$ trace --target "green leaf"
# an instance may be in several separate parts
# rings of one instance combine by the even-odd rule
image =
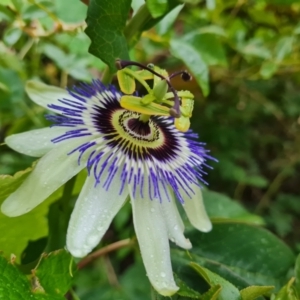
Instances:
[[[275,300],[299,300],[297,293],[293,284],[295,280],[295,278],[291,278],[287,284],[281,289],[274,299]]]
[[[22,216],[11,218],[0,213],[0,232],[2,233],[0,236],[0,250],[9,255],[12,253],[17,256],[16,260],[20,262],[20,257],[29,240],[33,241],[41,238],[47,235],[48,229],[47,219],[44,217],[47,215],[49,203],[50,203],[57,199],[61,193],[61,189],[59,189],[44,202],[32,211]],[[0,175],[0,204],[13,192],[17,189],[26,178],[32,170],[32,167],[14,174],[14,176],[6,175]]]
[[[89,50],[89,52],[101,59],[109,66],[112,73],[116,71],[115,61],[117,57],[125,60],[129,58],[127,43],[123,33],[130,8],[131,1],[129,0],[112,1],[108,0],[91,0],[89,6],[87,14],[87,24],[88,26],[85,31],[92,41]]]
[[[25,299],[29,299],[31,295],[30,286],[29,282],[25,276],[12,264],[14,263],[9,262],[0,254],[0,299],[20,300]]]
[[[41,1],[40,3],[39,1],[39,6],[34,4],[27,7],[25,9],[22,13],[22,18],[25,20],[30,20],[42,18],[46,18],[48,16],[48,12],[40,8],[40,4],[43,8],[44,6],[48,11],[52,11],[53,5],[53,3],[49,1]]]
[[[218,220],[223,219],[227,219],[255,224],[262,225],[266,222],[260,216],[249,213],[246,209],[237,202],[223,194],[218,193],[213,191],[205,190],[201,193],[203,193],[203,197],[206,209],[209,216],[214,219],[217,218]]]
[[[174,274],[174,278],[176,283],[179,288],[177,294],[183,297],[191,298],[195,299],[199,299],[201,298],[201,294],[198,292],[189,287],[186,283],[177,276],[177,274]]]
[[[227,35],[223,27],[221,27],[217,25],[208,25],[200,28],[195,31],[195,33],[198,32],[198,34],[211,34],[224,37],[227,37]]]
[[[134,300],[139,300],[141,299],[146,300],[150,300],[151,287],[150,283],[148,279],[145,275],[145,268],[143,264],[141,259],[136,259],[138,260],[124,272],[120,278],[120,283],[122,286],[122,290],[128,297],[119,298],[123,300],[127,299]],[[110,298],[113,299],[118,299],[116,298]]]
[[[281,62],[286,56],[292,52],[293,47],[294,37],[292,36],[287,36],[279,39],[275,48],[275,61],[277,62]]]
[[[267,295],[274,289],[274,286],[250,286],[240,291],[242,298],[242,300],[254,300],[260,296]]]
[[[192,45],[187,43],[183,40],[177,39],[172,39],[170,42],[170,50],[172,54],[177,58],[182,60],[194,75],[197,82],[201,88],[204,96],[207,96],[209,92],[209,86],[208,67],[204,59],[197,49]]]
[[[71,1],[73,2],[67,1],[54,1],[55,11],[59,19],[63,20],[64,22],[71,23],[75,23],[84,21],[85,18],[87,13],[87,5],[80,1]],[[70,13],[70,5],[72,5],[72,13]]]
[[[218,299],[221,300],[229,300],[227,299],[234,300],[240,300],[241,298],[239,291],[235,286],[220,276],[203,267],[202,267],[196,263],[191,262],[193,263],[189,264],[205,279],[210,286],[220,285],[222,288],[219,295]]]
[[[271,233],[264,229],[246,224],[231,223],[214,223],[212,232],[206,233],[202,233],[195,230],[187,232],[186,236],[191,240],[193,247],[190,251],[188,256],[182,251],[174,250],[172,257],[176,267],[176,261],[184,260],[195,262],[217,274],[229,281],[240,289],[246,288],[251,285],[260,285],[269,286],[273,285],[278,289],[286,279],[287,272],[294,263],[294,256],[292,252],[284,243]],[[173,269],[183,279],[178,271],[178,267]]]
[[[14,13],[9,9],[6,7],[1,5],[5,5],[5,3],[1,3],[0,6],[0,19],[4,20],[9,21],[13,20],[15,17]]]
[[[201,300],[217,300],[222,288],[221,285],[218,284],[213,286],[202,296]]]
[[[216,4],[215,0],[206,0],[206,5],[208,10],[214,10],[216,5]]]
[[[0,299],[19,300],[64,300],[65,298],[61,296],[45,293],[45,290],[41,287],[37,281],[33,281],[32,285],[25,275],[20,272],[12,262],[8,262],[3,256],[0,256]]]
[[[21,12],[22,9],[25,3],[24,1],[20,0],[11,0],[12,3],[15,9],[19,12]]]
[[[36,268],[32,271],[34,278],[38,280],[39,283],[48,294],[64,296],[71,286],[74,268],[72,268],[73,262],[72,256],[65,250],[59,250],[47,254],[43,254]]]
[[[295,275],[296,279],[295,280],[295,284],[296,288],[299,293],[299,297],[300,295],[300,253],[297,257],[295,267]]]
[[[167,33],[171,28],[175,21],[178,15],[184,6],[184,4],[177,6],[167,14],[165,15],[161,21],[157,24],[156,28],[157,32],[159,35],[163,35]]]
[[[4,36],[3,35],[3,40],[7,45],[11,46],[15,44],[18,41],[22,34],[22,31],[18,28],[11,28],[7,30],[6,29]]]
[[[0,203],[2,203],[4,199],[5,199],[21,185],[24,180],[25,180],[32,170],[32,167],[31,167],[19,172],[18,172],[12,176],[10,175],[0,175]]]
[[[275,12],[264,9],[261,10],[256,8],[256,9],[253,8],[252,10],[251,7],[248,11],[249,15],[254,22],[257,23],[262,24],[266,24],[270,26],[276,26],[278,22]]]
[[[153,18],[157,18],[167,13],[169,7],[168,2],[168,0],[148,0],[146,3],[149,11],[151,15]]]
[[[271,59],[272,57],[271,53],[261,40],[257,39],[253,39],[249,41],[246,44],[241,47],[239,47],[240,52],[241,52],[246,55],[252,56],[265,59]]]

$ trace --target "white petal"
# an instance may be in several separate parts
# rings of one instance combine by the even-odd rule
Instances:
[[[183,234],[184,230],[184,225],[180,215],[173,197],[172,197],[170,202],[166,199],[163,200],[159,207],[162,213],[165,222],[167,227],[169,239],[177,245],[185,249],[191,249],[192,245],[189,240],[185,238]]]
[[[131,196],[131,201],[133,212],[133,218],[135,230],[140,247],[143,260],[147,273],[149,279],[154,288],[161,294],[165,296],[171,296],[179,289],[174,281],[170,257],[170,252],[167,229],[163,217],[160,207],[161,203],[157,199],[152,201],[147,198],[141,198],[139,193],[137,193],[135,199]]]
[[[74,257],[82,257],[89,253],[98,244],[108,228],[112,220],[124,203],[129,194],[126,187],[120,196],[119,193],[121,187],[121,183],[119,179],[120,172],[117,172],[108,190],[102,187],[103,183],[99,184],[95,187],[95,180],[93,175],[88,177],[78,198],[70,219],[67,236],[67,248]]]
[[[52,109],[51,109],[47,106],[51,104],[62,106],[65,107],[66,105],[57,100],[65,98],[72,99],[72,96],[65,90],[61,88],[44,84],[44,83],[37,81],[31,80],[26,83],[26,85],[25,89],[31,100],[35,102],[37,104],[49,110],[51,110],[57,112],[56,110]]]
[[[26,179],[21,186],[4,201],[1,207],[2,212],[7,215],[12,217],[21,215],[31,210],[46,199],[50,195],[62,185],[79,172],[85,167],[89,152],[87,151],[82,155],[81,164],[78,166],[78,154],[74,153],[70,155],[67,155],[70,151],[76,148],[80,145],[90,140],[90,136],[78,139],[70,140],[68,143],[53,149],[40,159],[34,170]]]
[[[29,156],[38,157],[42,156],[58,145],[50,141],[53,140],[52,139],[61,135],[67,131],[66,128],[56,127],[38,129],[22,133],[12,135],[7,137],[5,141],[8,146],[16,151]],[[63,143],[59,143],[60,146]]]
[[[194,184],[194,185],[190,187],[192,188],[195,193],[196,194],[192,194],[192,198],[189,197],[185,192],[181,190],[181,194],[184,201],[183,207],[187,215],[190,222],[194,227],[203,232],[208,232],[212,229],[212,225],[210,220],[206,212],[205,207],[203,201],[201,189],[200,187]]]

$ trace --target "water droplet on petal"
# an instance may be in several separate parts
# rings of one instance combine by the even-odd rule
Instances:
[[[174,230],[178,230],[178,225],[175,225],[174,228]]]
[[[87,239],[87,244],[92,247],[93,247],[97,244],[98,240],[98,235],[92,234],[88,236]]]
[[[166,277],[166,274],[163,272],[161,272],[160,275],[162,278]]]
[[[153,213],[156,211],[154,210],[156,209],[152,208],[149,210]]]

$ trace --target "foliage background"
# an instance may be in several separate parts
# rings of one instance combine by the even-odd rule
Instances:
[[[201,250],[209,245],[209,237],[200,236],[195,237],[196,251],[200,251],[199,257],[204,257],[228,266],[231,271],[240,266],[235,265],[237,254],[232,252],[250,232],[248,227],[243,231],[243,224],[262,224],[279,238],[272,247],[284,241],[293,251],[283,250],[282,266],[289,255],[298,254],[300,250],[300,198],[299,194],[300,160],[300,57],[299,53],[300,41],[300,5],[298,1],[286,0],[231,1],[221,0],[209,0],[205,1],[189,0],[178,3],[174,1],[147,1],[150,19],[139,27],[126,27],[124,41],[129,43],[131,59],[146,64],[151,62],[172,72],[188,67],[195,79],[189,83],[173,80],[177,90],[190,89],[196,96],[192,127],[219,161],[212,164],[214,169],[208,171],[209,190],[203,194],[210,215],[216,223],[210,243],[215,244],[214,257],[208,257],[213,249]],[[31,102],[24,90],[25,80],[38,78],[46,83],[63,87],[101,77],[104,72],[108,78],[106,66],[97,56],[109,63],[116,57],[110,58],[106,49],[101,48],[102,28],[93,28],[93,18],[97,18],[97,10],[88,12],[89,28],[84,32],[88,8],[87,4],[74,0],[63,1],[27,0],[1,0],[0,8],[0,144],[8,135],[49,125],[44,118],[45,111]],[[79,271],[62,294],[67,293],[69,299],[156,299],[157,295],[151,290],[144,271],[136,244],[132,242],[129,246],[102,256]],[[11,219],[0,214],[0,248],[7,259],[11,253],[17,254],[16,262],[27,266],[25,272],[31,269],[36,260],[43,251],[49,252],[63,247],[66,222],[58,200],[62,198],[62,190],[58,190],[45,203],[25,216]],[[129,204],[119,213],[99,247],[134,236]],[[31,166],[34,160],[14,152],[3,144],[0,148],[0,174],[12,175]],[[243,260],[253,252],[254,265],[256,255],[265,249],[269,264],[270,280],[258,281],[257,285],[273,285],[276,269],[273,265],[276,253],[271,254],[259,234],[256,240],[251,234],[249,238],[253,243],[243,253]],[[1,175],[0,192],[1,202],[26,178],[29,169],[13,177]],[[285,279],[281,278],[276,288],[277,292],[294,273],[289,270],[296,260],[292,257],[293,263],[287,262],[284,268]],[[238,287],[239,283],[220,270],[195,259],[201,265],[222,276]],[[198,290],[192,280],[185,276],[180,268],[174,269],[189,287]],[[74,202],[83,182],[84,173],[77,179],[73,195]],[[231,225],[235,233],[222,244],[222,235]],[[119,7],[125,21],[129,16],[124,9],[131,1],[121,1]],[[130,16],[134,14],[142,1],[133,1]],[[291,291],[288,298],[275,299],[298,299]],[[124,51],[123,44],[117,50]],[[238,275],[243,279],[250,275]],[[89,1],[91,6],[98,1]],[[257,271],[264,268],[256,265]],[[220,299],[231,299],[223,295]],[[224,225],[218,234],[220,224]],[[203,238],[203,244],[196,245]],[[199,292],[206,291],[204,286]]]

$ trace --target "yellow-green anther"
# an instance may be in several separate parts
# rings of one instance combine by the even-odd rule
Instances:
[[[165,106],[163,106],[153,102],[147,105],[143,105],[141,102],[141,98],[140,97],[132,96],[122,96],[121,99],[120,104],[123,108],[143,114],[150,115],[158,115],[169,116],[169,108]]]
[[[145,95],[145,96],[141,98],[141,104],[144,105],[148,105],[152,102],[156,100],[155,96],[151,94],[149,94]]]
[[[165,96],[168,90],[168,85],[166,81],[167,80],[161,80],[154,86],[153,90],[153,94],[156,99],[157,102],[160,102]]]
[[[190,117],[192,116],[192,112],[194,107],[194,101],[195,100],[191,99],[182,98],[181,101],[181,114],[182,112],[183,116],[191,118]]]
[[[118,71],[117,72],[117,76],[119,85],[122,92],[126,94],[133,94],[136,88],[135,80],[134,79],[131,75],[127,73],[125,69],[123,69]]]

